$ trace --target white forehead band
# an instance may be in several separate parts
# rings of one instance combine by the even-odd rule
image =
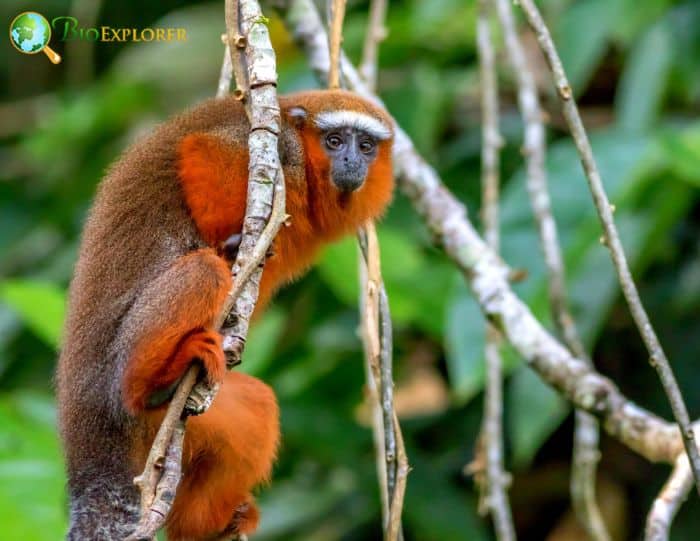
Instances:
[[[338,111],[330,111],[319,113],[315,118],[315,123],[318,128],[322,130],[330,130],[345,127],[349,127],[366,132],[370,135],[379,140],[385,140],[391,138],[391,130],[381,121],[369,115],[355,111],[347,110],[342,110]]]

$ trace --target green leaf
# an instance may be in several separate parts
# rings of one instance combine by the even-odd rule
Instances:
[[[459,277],[451,296],[452,300],[448,306],[446,316],[444,344],[449,378],[453,392],[459,401],[468,401],[483,388],[484,378],[484,360],[483,355],[485,340],[484,335],[485,321],[476,301],[467,286],[463,278]]]
[[[356,304],[359,297],[357,250],[356,243],[353,238],[347,238],[339,242],[331,245],[326,248],[318,265],[319,274],[323,280],[340,300],[349,305]]]
[[[585,329],[598,330],[617,291],[608,255],[599,242],[600,230],[576,151],[569,140],[551,146],[546,162],[551,196],[567,267],[567,276],[571,290],[581,291],[578,280],[588,288],[592,279],[598,283],[581,301],[581,305],[572,302],[578,324]],[[504,189],[501,208],[502,252],[505,260],[511,267],[526,270],[529,278],[513,287],[546,326],[550,321],[546,287],[547,279],[525,185],[525,172],[521,169]],[[447,310],[445,344],[451,388],[458,398],[467,400],[483,389],[484,373],[483,366],[484,322],[467,286],[457,286]],[[638,173],[641,161],[650,147],[649,138],[610,132],[591,135],[594,151],[611,199],[617,204],[616,216],[623,217],[629,212],[632,199],[621,199],[623,195],[640,191],[648,182]],[[512,358],[508,355],[503,359],[506,371],[516,363],[505,361]],[[589,257],[596,265],[588,266]],[[580,271],[585,262],[586,272]],[[623,240],[633,242],[627,235]],[[639,239],[644,239],[641,228]],[[593,334],[584,335],[592,340]]]
[[[283,329],[286,317],[284,311],[278,308],[270,308],[265,313],[260,321],[256,321],[251,327],[246,343],[246,347],[242,363],[240,367],[242,371],[252,375],[259,376],[266,370],[272,361],[276,344]]]
[[[28,327],[38,336],[52,347],[58,348],[65,312],[65,292],[54,284],[24,280],[8,280],[0,283],[0,300],[16,311]]]
[[[695,127],[680,132],[676,131],[660,145],[649,138],[616,129],[591,135],[594,151],[611,201],[616,204],[616,221],[630,263],[635,270],[656,258],[675,222],[685,213],[692,200],[689,186],[677,181],[658,182],[656,175],[674,163],[668,144],[683,144],[687,152],[695,152],[696,140]],[[606,320],[609,309],[620,292],[608,252],[599,242],[601,231],[575,149],[568,140],[551,146],[547,162],[551,197],[565,258],[571,309],[586,344],[592,345]],[[528,279],[513,286],[539,320],[551,329],[546,274],[541,257],[532,256],[541,252],[525,187],[524,172],[520,171],[504,190],[502,202],[502,249],[504,258],[511,267],[528,271]],[[484,322],[467,287],[458,285],[452,294],[446,320],[445,345],[450,385],[457,398],[467,400],[484,388],[483,343]],[[562,420],[562,410],[560,403],[550,397],[540,405],[542,417],[536,421],[527,434],[511,434],[515,454],[525,463]],[[506,373],[517,364],[511,350],[504,349],[504,369]],[[507,405],[508,411],[522,407],[521,401]],[[524,387],[525,391],[535,388],[533,384]],[[517,423],[511,423],[508,428],[515,430]]]
[[[560,55],[569,80],[577,96],[584,91],[591,76],[603,57],[611,34],[620,13],[620,3],[616,0],[590,0],[585,2],[578,2],[566,10],[559,21],[554,33],[555,42]]]
[[[700,123],[696,123],[695,125],[683,131],[673,130],[660,138],[660,147],[664,161],[664,165],[680,178],[696,186],[700,186]]]
[[[264,539],[293,538],[295,532],[298,528],[310,525],[332,513],[334,508],[344,499],[351,495],[353,490],[357,489],[353,475],[349,472],[339,468],[330,472],[324,482],[319,484],[309,484],[302,471],[293,478],[283,482],[273,483],[272,487],[264,491],[260,498],[261,510],[265,517],[256,533],[256,538]],[[298,506],[299,502],[304,502],[304,506]]]
[[[458,273],[444,260],[425,254],[416,242],[397,229],[382,225],[378,230],[382,263],[382,275],[388,294],[393,322],[404,325],[414,325],[436,336],[440,336],[443,329],[443,320],[435,314],[444,314],[449,292],[445,285]],[[339,298],[349,306],[356,306],[359,298],[358,273],[358,250],[354,238],[348,238],[327,248],[318,266],[319,273],[323,280]]]
[[[404,511],[405,522],[415,537],[422,541],[484,541],[490,538],[486,532],[483,522],[476,514],[476,503],[470,494],[454,484],[451,478],[451,470],[434,465],[429,458],[420,454],[417,450],[409,450],[412,469],[408,479],[409,487],[406,493],[406,507]]]
[[[55,416],[53,403],[50,396],[27,392],[0,395],[0,424],[4,429],[0,434],[0,520],[2,524],[3,538],[31,541],[47,541],[63,537],[66,528],[65,503],[65,479],[60,451],[55,432]]]
[[[638,132],[649,128],[657,117],[671,70],[673,55],[673,36],[671,27],[665,21],[655,25],[635,44],[621,77],[619,89],[616,99],[617,122],[624,129]]]
[[[626,46],[652,25],[663,17],[669,6],[672,0],[645,0],[644,5],[644,9],[639,9],[640,3],[636,0],[616,0],[620,5],[620,14],[613,29],[615,41],[620,42]]]
[[[555,391],[541,380],[530,368],[522,364],[514,373],[509,381],[507,394],[509,403],[507,419],[508,430],[512,443],[513,463],[520,467],[526,467],[542,444],[559,425],[570,409],[570,405]]]

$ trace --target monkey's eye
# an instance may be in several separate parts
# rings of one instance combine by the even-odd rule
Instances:
[[[372,141],[368,140],[364,140],[360,142],[359,147],[360,151],[365,154],[369,154],[373,152],[375,147],[375,143]]]
[[[326,137],[326,144],[328,148],[332,150],[336,150],[340,148],[343,144],[343,139],[339,135],[335,134],[331,134]]]

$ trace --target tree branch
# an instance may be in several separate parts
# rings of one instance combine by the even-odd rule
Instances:
[[[498,16],[503,33],[508,58],[517,81],[519,106],[525,126],[523,152],[526,160],[528,193],[535,218],[548,276],[548,289],[550,309],[558,334],[572,353],[580,359],[592,364],[585,350],[569,308],[566,290],[565,269],[559,244],[556,222],[553,218],[545,168],[545,133],[541,108],[534,77],[517,34],[512,8],[508,0],[495,0]],[[606,541],[610,539],[595,499],[595,483],[596,469],[600,454],[598,450],[599,430],[597,421],[591,415],[576,409],[571,480],[572,503],[578,519],[593,541]]]
[[[381,494],[385,539],[392,541],[403,539],[401,519],[406,482],[409,468],[400,427],[394,406],[393,392],[392,353],[393,332],[387,294],[381,278],[379,248],[374,224],[370,222],[358,231],[358,242],[362,256],[360,269],[363,287],[362,302],[362,334],[366,363],[367,385],[370,395]]]
[[[224,98],[230,91],[230,87],[233,76],[233,67],[227,34],[222,34],[221,38],[225,46],[224,54],[219,80],[217,87],[216,98]]]
[[[362,255],[361,270],[363,296],[361,300],[362,331],[368,389],[370,393],[373,423],[383,515],[384,539],[394,541],[403,539],[401,519],[408,466],[393,399],[392,353],[393,345],[393,334],[387,294],[381,276],[379,244],[374,224],[369,222],[358,230],[358,241]],[[331,19],[329,23],[331,30],[329,36],[330,64],[329,88],[340,88],[340,57],[345,0],[329,0]]]
[[[330,56],[331,60],[330,69],[328,80],[328,88],[333,89],[340,88],[340,65],[339,61],[342,41],[342,28],[346,5],[346,0],[328,0],[330,17],[329,24],[330,30],[329,34],[330,44]]]
[[[511,478],[504,468],[502,419],[503,415],[502,366],[500,350],[502,340],[498,331],[487,322],[485,343],[486,385],[484,400],[484,416],[478,448],[486,457],[474,459],[476,464],[485,464],[485,475],[477,475],[476,480],[483,479],[481,499],[485,511],[490,511],[497,539],[501,541],[513,541],[516,537],[507,491]],[[480,0],[477,21],[477,45],[479,61],[481,94],[482,126],[481,180],[482,184],[482,221],[486,243],[496,254],[499,250],[499,156],[502,140],[499,131],[499,110],[495,55],[490,26],[490,7],[487,0]]]
[[[276,95],[276,78],[275,55],[270,43],[266,22],[256,0],[226,0],[226,19],[231,68],[224,59],[217,94],[221,95],[230,85],[231,70],[242,74],[244,62],[247,67],[245,79],[237,83],[250,89],[239,96],[247,98],[246,109],[250,120],[249,151],[249,176],[246,213],[243,226],[243,235],[237,258],[232,268],[233,284],[216,324],[220,327],[229,322],[222,331],[228,366],[239,364],[245,342],[249,319],[256,303],[265,255],[275,235],[286,218],[284,181],[277,151],[277,136],[280,131],[280,110]],[[141,492],[141,520],[128,541],[151,539],[164,524],[173,502],[181,474],[181,458],[186,418],[189,413],[203,413],[213,401],[218,388],[208,386],[203,382],[197,383],[199,368],[193,365],[186,373],[169,405],[164,419],[150,451],[144,471],[135,481]],[[245,57],[237,52],[245,46]]]
[[[395,126],[394,162],[397,168],[401,188],[453,263],[464,273],[484,314],[498,328],[519,353],[540,376],[574,405],[595,415],[602,420],[605,430],[633,450],[651,461],[673,463],[684,447],[677,425],[668,422],[629,401],[608,378],[601,375],[585,362],[575,357],[544,329],[528,309],[511,290],[508,280],[509,269],[498,256],[491,251],[480,238],[467,218],[465,208],[445,187],[436,173],[417,152],[408,136],[399,126]],[[305,51],[311,66],[322,80],[327,76],[329,64],[328,43],[319,15],[311,0],[287,0],[276,2],[293,36]],[[341,54],[341,65],[349,88],[381,105],[380,100],[370,92],[351,64]]]
[[[681,505],[686,500],[693,485],[693,477],[686,454],[681,454],[678,458],[670,476],[654,502],[647,518],[644,541],[668,541],[671,524]]]
[[[583,167],[604,232],[604,241],[610,252],[623,293],[631,313],[649,353],[652,366],[656,369],[681,432],[684,446],[688,454],[697,489],[700,494],[700,454],[696,445],[693,431],[687,409],[671,367],[644,308],[627,262],[614,220],[612,207],[607,197],[598,168],[569,83],[549,31],[532,0],[521,0],[520,4],[531,27],[535,33],[541,48],[549,64],[558,96],[561,102],[564,115],[582,163]]]
[[[371,0],[369,18],[365,36],[362,59],[359,70],[367,86],[374,91],[376,89],[378,68],[377,70],[379,45],[387,36],[387,29],[385,25],[385,20],[387,9],[388,0]]]

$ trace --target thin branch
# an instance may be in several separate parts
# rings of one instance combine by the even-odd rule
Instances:
[[[235,78],[236,87],[234,93],[238,100],[242,100],[246,97],[245,95],[250,87],[247,70],[247,62],[245,52],[246,40],[242,32],[240,13],[240,2],[237,0],[232,1],[228,0],[225,3],[225,19],[227,32],[225,36],[226,50],[229,54],[229,59]],[[246,111],[250,119],[250,105],[247,104]]]
[[[403,535],[401,521],[407,478],[410,469],[406,452],[402,433],[396,413],[394,409],[393,414],[393,429],[396,439],[396,449],[397,453],[396,458],[396,484],[390,507],[389,524],[387,529],[386,538],[388,541],[403,540]]]
[[[402,536],[401,530],[401,519],[403,503],[403,493],[405,489],[406,476],[401,477],[400,470],[408,467],[401,431],[394,405],[393,389],[394,385],[393,372],[393,329],[387,293],[380,274],[378,280],[378,299],[380,347],[379,356],[381,400],[381,408],[383,417],[385,460],[387,464],[387,484],[389,500],[391,504],[389,510],[387,539],[392,541]],[[380,259],[378,241],[373,223],[370,227],[365,227],[369,238],[374,237],[373,241],[368,241],[368,261],[375,260],[378,268]],[[371,248],[374,243],[377,249]],[[397,493],[402,495],[397,499]]]
[[[217,98],[224,98],[230,91],[231,82],[233,77],[233,66],[227,34],[222,34],[221,38],[225,46],[224,54],[216,95]]]
[[[668,422],[628,400],[610,380],[598,373],[584,361],[575,357],[543,328],[527,307],[511,290],[508,278],[510,270],[497,255],[490,250],[480,238],[467,218],[465,207],[447,190],[436,173],[417,152],[410,139],[400,127],[395,125],[394,161],[399,177],[399,187],[409,199],[447,255],[468,279],[481,310],[544,381],[557,390],[574,405],[602,419],[605,430],[633,450],[653,462],[674,463],[684,446],[677,425]],[[294,38],[306,53],[310,65],[322,80],[327,77],[329,65],[328,41],[317,10],[311,0],[285,0],[277,3]],[[380,105],[381,101],[370,92],[353,66],[341,55],[343,74],[351,89]]]
[[[580,359],[591,363],[579,335],[568,305],[564,265],[559,243],[556,223],[553,217],[545,167],[545,132],[542,112],[533,73],[528,63],[523,47],[517,34],[513,13],[509,0],[495,0],[498,16],[503,33],[508,58],[517,81],[519,106],[525,126],[523,152],[526,160],[528,193],[535,218],[548,276],[548,289],[550,309],[558,334],[573,354]],[[577,517],[593,541],[606,541],[610,539],[595,499],[595,479],[599,453],[598,449],[599,429],[597,422],[591,415],[576,409],[571,482],[572,503]]]
[[[583,167],[604,232],[604,242],[609,248],[622,290],[631,313],[649,353],[652,366],[656,369],[681,432],[685,449],[688,454],[697,489],[700,494],[700,457],[686,406],[671,367],[641,301],[637,288],[633,280],[614,221],[613,210],[604,188],[596,162],[569,83],[549,31],[532,0],[521,0],[520,4],[530,25],[534,32],[549,64],[565,118],[581,160]]]
[[[377,351],[382,347],[377,335],[373,330],[372,321],[378,321],[378,306],[369,287],[367,263],[362,250],[366,250],[366,232],[361,228],[358,232],[358,247],[360,251],[360,257],[358,261],[360,285],[359,303],[361,320],[360,325],[364,353],[367,401],[370,408],[376,462],[377,476],[379,485],[382,514],[382,523],[385,528],[388,523],[389,511],[389,495],[387,483],[387,464],[385,446],[385,436],[383,414],[379,392],[380,385],[379,363],[377,357]]]
[[[233,71],[244,63],[243,57],[234,52],[233,42],[237,48],[244,44],[247,75],[238,81],[239,85],[251,85],[246,107],[251,126],[249,137],[249,176],[246,213],[243,226],[243,236],[236,261],[232,267],[233,285],[216,324],[220,327],[226,322],[234,322],[222,330],[224,337],[224,349],[230,367],[240,362],[248,327],[248,322],[256,302],[265,255],[275,235],[286,218],[284,181],[277,151],[277,136],[280,130],[280,112],[276,94],[276,73],[274,51],[270,43],[268,31],[257,0],[226,0],[226,17]],[[194,366],[188,369],[170,404],[150,452],[143,473],[135,481],[141,490],[142,517],[134,533],[129,537],[130,541],[151,539],[164,523],[170,510],[181,474],[181,455],[187,414],[204,412],[213,401],[218,388],[208,386],[203,382],[195,383],[199,376],[199,368]],[[224,60],[217,93],[230,84],[230,72]]]
[[[358,241],[364,261],[361,272],[364,293],[361,299],[362,331],[370,403],[373,408],[372,415],[377,457],[383,516],[384,538],[389,541],[403,540],[401,518],[408,465],[393,400],[392,352],[393,346],[393,334],[387,294],[381,276],[379,246],[375,226],[371,221],[358,230]],[[329,88],[340,88],[340,57],[345,1],[331,0],[332,5],[329,37],[330,65]]]
[[[359,70],[368,87],[375,92],[377,81],[379,44],[387,37],[387,30],[385,22],[388,0],[371,0],[368,25],[366,31],[362,59]]]
[[[329,22],[330,28],[329,36],[330,42],[330,47],[331,63],[328,81],[328,85],[330,89],[335,89],[340,88],[340,68],[339,60],[341,48],[342,36],[342,28],[346,5],[346,0],[328,0],[331,7],[331,17]]]
[[[487,323],[485,344],[486,384],[484,399],[484,416],[478,448],[485,453],[485,460],[476,459],[478,463],[485,463],[485,474],[476,477],[485,481],[482,495],[484,506],[491,514],[497,539],[501,541],[513,541],[516,537],[507,493],[510,477],[504,469],[502,419],[503,415],[502,364],[500,349],[502,340],[497,330]],[[486,243],[495,253],[499,252],[499,153],[502,142],[499,130],[498,94],[495,57],[489,19],[490,9],[486,0],[480,0],[477,21],[477,43],[480,73],[482,120],[482,151],[481,155],[482,171],[482,219]]]
[[[199,369],[192,366],[185,375],[167,410],[164,418],[153,442],[142,473],[133,480],[141,495],[141,515],[139,524],[126,541],[147,541],[153,538],[155,534],[163,525],[170,510],[181,474],[181,457],[186,417],[183,412],[189,391],[197,380]]]
[[[378,241],[373,223],[369,222],[358,233],[358,242],[363,259],[361,266],[361,273],[363,286],[362,307],[362,333],[366,362],[375,434],[375,439],[377,443],[378,471],[384,478],[380,477],[380,484],[385,534],[384,538],[392,541],[402,538],[401,519],[406,479],[409,469],[400,428],[394,406],[392,364],[393,334],[387,294],[381,277]]]
[[[382,385],[381,362],[383,343],[380,335],[379,290],[382,285],[381,280],[380,262],[378,257],[378,244],[373,224],[369,223],[358,231],[358,244],[360,248],[361,260],[362,293],[361,306],[362,337],[368,371],[368,388],[373,389],[375,396],[371,404],[374,409],[372,413],[381,441],[376,450],[378,459],[383,464],[379,469],[386,477],[380,480],[381,495],[384,511],[383,521],[385,532],[389,521],[391,495],[395,486],[395,441],[392,433],[387,439],[386,413],[383,407],[384,390]]]
[[[693,479],[688,460],[687,455],[681,454],[678,458],[670,476],[655,500],[647,518],[644,541],[668,541],[672,522],[680,507],[687,498],[693,484]]]
[[[387,539],[403,538],[401,520],[406,481],[409,469],[400,426],[394,406],[393,387],[393,328],[387,293],[379,271],[380,260],[375,228],[373,224],[369,224],[360,234],[360,244],[368,266],[377,265],[377,273],[375,277],[378,281],[378,304],[380,347],[379,354],[379,379],[382,396],[380,407],[384,438],[380,456],[385,465],[386,485],[386,497],[391,501],[386,517]],[[388,0],[372,0],[369,20],[363,52],[363,64],[368,77],[367,84],[375,91],[378,69],[378,55],[379,45],[386,35],[385,20]]]

